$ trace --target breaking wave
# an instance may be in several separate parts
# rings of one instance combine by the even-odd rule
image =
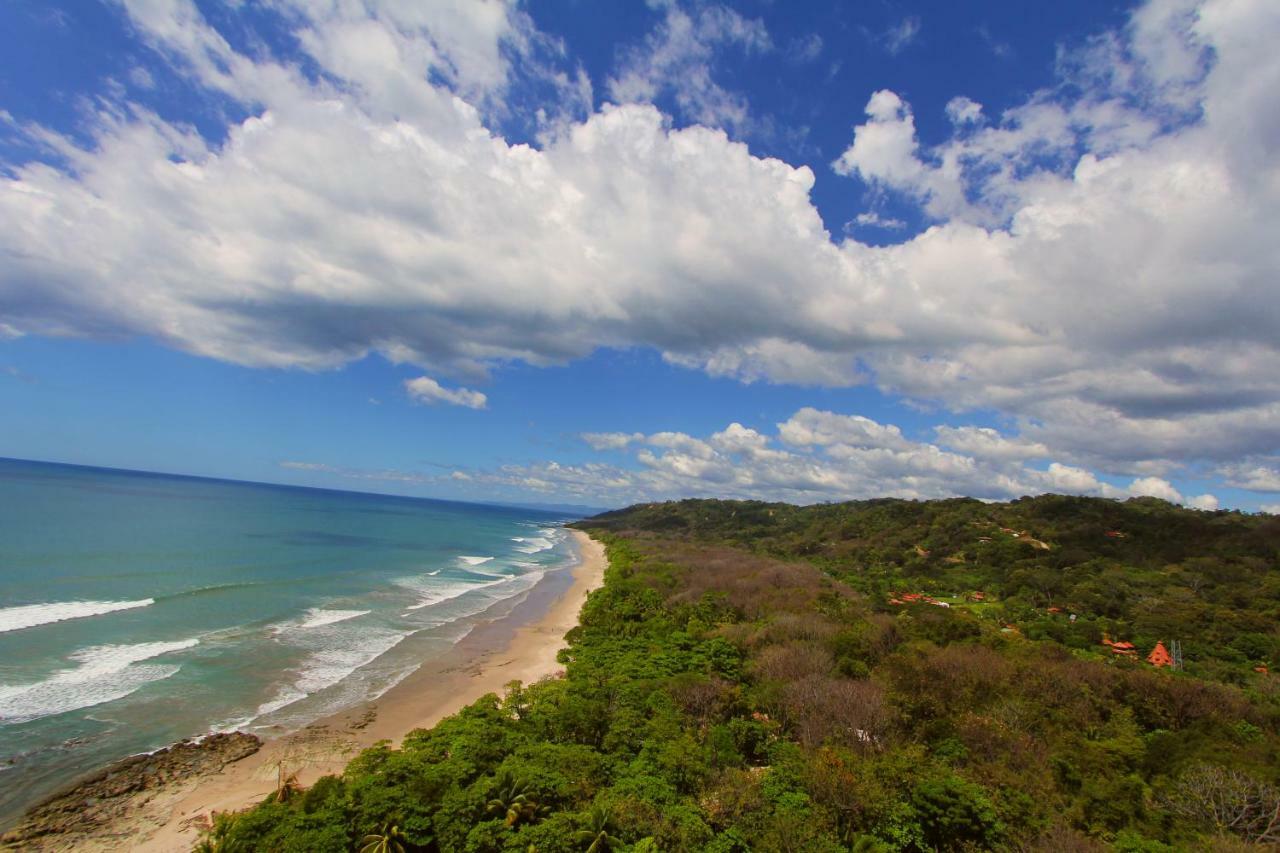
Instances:
[[[144,607],[154,604],[155,598],[127,601],[75,601],[39,604],[0,608],[0,633],[24,629],[46,624],[101,615],[118,611]]]
[[[123,698],[149,683],[170,677],[181,669],[179,664],[145,664],[141,662],[198,645],[199,639],[192,638],[183,641],[98,646],[82,649],[70,657],[78,666],[61,670],[39,682],[26,685],[0,685],[0,723],[18,723],[101,704]]]

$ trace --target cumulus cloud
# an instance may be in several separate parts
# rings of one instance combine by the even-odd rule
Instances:
[[[1213,511],[1219,509],[1219,501],[1216,496],[1209,494],[1204,494],[1188,498],[1185,502],[1189,507],[1206,511]]]
[[[484,494],[502,493],[559,495],[609,505],[704,496],[790,501],[802,504],[886,496],[919,499],[973,496],[992,501],[1046,493],[1074,494],[1117,499],[1150,496],[1202,510],[1217,510],[1218,498],[1210,493],[1187,497],[1166,479],[1147,475],[1118,486],[1083,468],[1053,461],[1041,468],[1026,461],[1039,451],[1010,450],[1021,445],[1017,439],[986,428],[956,427],[943,434],[954,444],[966,443],[976,451],[969,453],[906,437],[900,428],[864,416],[805,408],[766,431],[735,422],[704,437],[670,430],[646,435],[638,432],[586,433],[581,439],[595,450],[628,452],[631,456],[624,465],[591,461],[574,466],[548,461],[430,475],[411,471],[352,469],[314,463],[284,462],[282,466],[358,480],[374,480],[422,486],[450,485]]]
[[[912,445],[895,425],[883,425],[863,416],[838,414],[805,407],[800,410],[787,421],[778,425],[779,436],[785,443],[795,446],[818,446],[851,445],[868,448],[904,449]]]
[[[1217,508],[1217,498],[1210,494],[1186,497],[1165,479],[1147,476],[1119,486],[1100,479],[1092,471],[1054,461],[1042,469],[1025,463],[1040,450],[1021,446],[1018,440],[987,429],[960,426],[945,434],[955,444],[967,443],[978,451],[970,454],[907,438],[899,427],[857,415],[802,408],[768,434],[735,422],[705,438],[680,432],[591,434],[583,439],[597,449],[633,449],[637,468],[602,464],[564,465],[552,462],[506,467],[476,475],[479,483],[571,495],[609,504],[699,496],[721,496],[807,503],[884,496],[925,499],[965,495],[997,500],[1049,492],[1116,498],[1151,496],[1202,509]]]
[[[442,386],[435,380],[429,377],[423,376],[405,381],[404,385],[409,396],[417,402],[428,404],[442,403],[476,409],[484,409],[487,404],[487,396],[480,392],[464,388],[449,389]]]
[[[588,83],[517,7],[506,3],[272,4],[307,59],[278,55],[265,43],[241,52],[188,0],[124,2],[133,31],[229,116],[209,137],[121,93],[86,115],[85,138],[15,119],[8,126],[44,152],[42,160],[7,164],[0,181],[0,334],[143,335],[183,350],[251,366],[327,368],[373,354],[467,383],[506,363],[561,364],[603,347],[651,346],[670,362],[741,380],[841,386],[864,382],[945,409],[999,411],[1017,430],[990,454],[1051,451],[1053,461],[1137,477],[1169,477],[1190,460],[1237,466],[1280,447],[1280,242],[1279,5],[1265,0],[1149,0],[1122,29],[1062,53],[1058,83],[979,123],[971,101],[952,100],[955,135],[935,145],[920,141],[910,103],[893,90],[873,92],[835,171],[919,207],[931,226],[893,246],[831,237],[810,197],[814,172],[754,153],[719,129],[741,121],[748,106],[713,80],[709,50],[768,50],[762,25],[715,6],[663,6],[661,27],[636,55],[625,54],[610,85],[625,104],[592,111]],[[550,104],[572,97],[538,147],[512,142],[499,131],[519,80]],[[940,435],[933,451],[876,447],[877,460],[908,452],[924,471],[994,464],[979,435]],[[678,108],[713,126],[677,128],[647,101],[679,78]],[[645,445],[655,464],[677,452],[713,472],[715,457]],[[826,478],[798,461],[793,475]]]

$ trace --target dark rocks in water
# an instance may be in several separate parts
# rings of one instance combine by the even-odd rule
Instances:
[[[185,740],[150,754],[131,756],[79,780],[46,798],[29,809],[15,828],[0,837],[0,844],[19,847],[55,836],[69,837],[103,829],[111,822],[125,816],[142,794],[163,788],[170,784],[217,772],[228,764],[242,759],[258,751],[263,741],[257,736],[241,732],[213,734],[198,740]]]

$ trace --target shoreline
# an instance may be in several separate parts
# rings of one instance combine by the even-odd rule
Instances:
[[[601,585],[606,562],[602,545],[580,531],[570,530],[578,549],[578,562],[561,572],[554,572],[529,590],[525,598],[504,615],[478,622],[468,635],[442,656],[427,661],[381,696],[317,720],[299,730],[264,740],[258,751],[222,766],[132,794],[123,816],[82,832],[32,838],[28,849],[64,849],[69,843],[82,850],[190,851],[212,811],[242,810],[258,802],[274,790],[281,775],[294,776],[306,787],[322,776],[341,772],[352,756],[383,739],[397,746],[411,730],[430,727],[488,693],[502,693],[506,684],[514,680],[530,683],[556,674],[561,668],[556,658],[565,634],[575,625],[588,593]]]

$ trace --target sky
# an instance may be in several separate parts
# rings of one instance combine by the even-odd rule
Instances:
[[[705,496],[815,502],[883,496],[1008,498],[1050,492],[1121,498],[1151,495],[1196,508],[1280,512],[1280,67],[1280,4],[1266,0],[1035,3],[867,2],[496,0],[9,0],[0,6],[0,456],[466,500],[602,505]]]

